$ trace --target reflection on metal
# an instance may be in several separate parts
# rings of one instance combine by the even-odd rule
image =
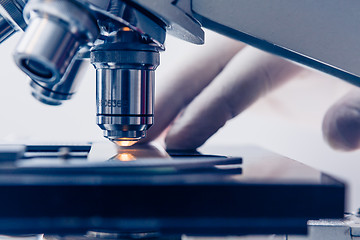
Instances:
[[[117,157],[118,160],[126,162],[124,161],[132,161],[137,159],[131,154],[129,153],[120,153],[122,154],[118,154]]]
[[[135,140],[130,140],[120,139],[117,141],[113,141],[120,147],[128,147],[132,146],[139,141]]]
[[[132,160],[140,159],[138,160],[150,158],[153,159],[155,158],[160,159],[167,159],[165,158],[171,159],[171,158],[165,150],[160,146],[152,144],[147,144],[145,145],[137,145],[133,147],[130,148],[126,147],[119,147],[118,150],[118,154],[114,157],[110,159],[118,159],[123,161],[125,161],[121,159],[126,159],[130,157],[131,157],[131,161]]]
[[[130,154],[136,159],[158,158],[162,159],[171,158],[162,146],[154,143],[150,144],[134,145],[136,146],[128,147],[120,146],[111,142],[100,142],[96,143],[93,143],[90,151],[87,158],[88,162],[102,162],[108,160],[114,160],[119,161],[118,156],[122,154]],[[124,157],[119,157],[120,159]],[[126,155],[121,155],[124,156]]]

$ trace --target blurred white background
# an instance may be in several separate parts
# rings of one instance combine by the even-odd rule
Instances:
[[[317,79],[296,79],[263,98],[239,116],[231,121],[206,143],[212,145],[237,144],[255,144],[302,162],[331,174],[349,183],[348,210],[355,211],[360,205],[360,151],[349,153],[338,152],[331,149],[323,140],[321,130],[322,118],[328,107],[353,87],[342,81],[324,74]],[[0,142],[10,142],[49,141],[54,142],[103,141],[102,133],[95,123],[95,71],[89,63],[89,69],[82,82],[78,92],[72,100],[59,107],[46,106],[33,98],[30,93],[27,77],[17,68],[13,61],[12,53],[21,35],[20,32],[0,45],[0,107],[1,111],[0,130]],[[185,60],[182,56],[192,52],[194,48],[199,47],[168,36],[166,44],[167,51],[161,55],[161,64],[157,71],[158,84],[166,80],[166,76],[172,74],[171,67]],[[211,41],[214,34],[209,32],[207,41]]]

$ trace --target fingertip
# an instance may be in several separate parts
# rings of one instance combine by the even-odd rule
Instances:
[[[201,146],[218,130],[218,126],[211,126],[217,121],[210,120],[207,117],[200,114],[200,116],[193,116],[196,115],[192,112],[193,108],[192,107],[188,107],[187,111],[179,118],[175,121],[169,129],[164,140],[166,145],[166,149],[177,150],[194,150]],[[198,125],[200,121],[202,124]]]
[[[163,135],[166,134],[167,130],[166,126],[165,128],[161,126],[153,125],[152,127],[148,129],[145,138],[140,139],[137,144],[147,144],[151,142],[159,139],[163,139]]]
[[[203,144],[199,143],[201,144],[194,142],[195,138],[192,135],[191,131],[183,130],[177,131],[177,126],[173,126],[168,133],[165,138],[165,140],[166,148],[172,150],[192,150],[202,145]]]
[[[359,103],[359,99],[356,101],[353,96],[347,96],[342,100],[338,103],[332,106],[327,112],[324,118],[322,126],[323,134],[324,138],[332,148],[339,150],[346,151],[352,151],[360,148],[360,106],[356,106],[356,103]]]

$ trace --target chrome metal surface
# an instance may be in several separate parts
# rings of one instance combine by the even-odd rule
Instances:
[[[41,81],[49,83],[56,83],[62,78],[73,57],[81,45],[81,44],[72,33],[67,30],[65,26],[48,19],[37,18],[32,20],[17,48],[14,55],[17,65],[31,78],[37,81]]]
[[[27,25],[23,17],[23,11],[25,4],[25,0],[0,0],[0,44],[11,36],[18,30],[23,30],[25,29]]]
[[[55,83],[60,81],[63,77],[72,61],[80,48],[85,45],[92,42],[97,38],[99,31],[95,18],[83,7],[71,0],[58,1],[54,0],[47,1],[43,0],[30,0],[27,4],[24,10],[24,15],[29,24],[22,39],[15,50],[14,57],[17,65],[35,81],[41,81],[49,83]]]
[[[7,22],[9,21],[5,20],[6,19],[0,16],[0,43],[2,43],[4,41],[14,33],[17,31]]]
[[[25,4],[25,0],[0,0],[0,11],[1,15],[7,19],[11,24],[15,31],[18,30],[25,30],[25,29],[27,25],[23,17],[23,11]]]
[[[113,143],[107,141],[105,142],[97,142],[92,144],[90,152],[87,156],[87,160],[90,162],[102,162],[106,160],[118,160],[123,161],[128,160],[139,160],[151,158],[161,158],[170,159],[171,158],[163,147],[154,143],[149,144],[137,145],[130,148],[128,147],[120,147]]]
[[[159,49],[155,44],[150,44],[139,34],[129,29],[117,32],[114,36],[110,37],[108,42],[94,47],[91,52],[91,62],[96,67],[97,89],[97,123],[104,132],[104,136],[113,141],[120,141],[133,142],[146,136],[146,132],[153,123],[153,103],[155,70],[159,64]]]
[[[164,49],[164,44],[166,33],[164,27],[164,23],[156,17],[151,15],[142,8],[138,9],[134,7],[127,2],[118,0],[76,0],[83,4],[87,5],[95,14],[101,27],[102,33],[104,36],[108,36],[112,31],[113,29],[109,31],[113,26],[119,24],[128,27],[139,34],[145,39],[147,39],[155,44],[162,49]]]
[[[85,40],[91,41],[96,39],[98,37],[99,31],[95,16],[93,12],[86,8],[86,5],[82,4],[79,0],[28,0],[28,1],[24,10],[24,17],[27,22],[30,22],[32,17],[54,18],[54,21],[62,22],[69,25],[68,27],[70,31],[76,34],[87,37]]]
[[[154,17],[161,19],[168,33],[186,41],[197,44],[204,44],[204,33],[198,21],[192,16],[191,5],[191,1],[189,0],[174,1],[172,0],[151,1],[145,0],[133,0],[129,3],[132,3],[140,9],[144,9],[154,15]]]
[[[97,100],[99,109],[98,114],[102,114],[106,115],[110,114],[139,115],[151,115],[153,111],[153,95],[154,71],[150,70],[134,69],[98,69],[97,72],[98,86],[97,84],[98,98]]]
[[[97,69],[97,123],[104,132],[104,136],[112,140],[116,140],[120,138],[132,138],[139,139],[145,137],[146,131],[153,123],[153,111],[154,71],[143,69],[128,69],[116,68],[114,69]]]
[[[293,236],[289,235],[287,239],[290,240],[351,240],[360,239],[360,219],[358,215],[352,214],[345,214],[344,219],[328,219],[309,221],[308,224],[308,236]]]
[[[92,60],[97,69],[98,103],[98,124],[104,131],[104,136],[112,140],[127,139],[140,139],[146,136],[146,130],[153,124],[153,91],[154,71],[159,63],[158,51],[163,48],[165,33],[160,20],[148,15],[128,4],[121,1],[106,1],[66,0],[62,1],[50,0],[29,0],[24,9],[24,17],[29,25],[15,52],[14,57],[17,64],[32,80],[31,84],[33,96],[44,103],[52,105],[60,105],[63,100],[70,99],[74,92],[77,80],[75,74],[80,66],[80,62],[73,64],[75,56],[83,46],[89,46],[94,45]]]
[[[87,67],[88,61],[81,59],[75,59],[71,64],[68,69],[63,78],[60,82],[56,83],[51,83],[39,82],[32,79],[30,83],[32,95],[41,102],[50,105],[61,105],[64,100],[68,100],[72,98],[76,91],[80,81],[82,80],[83,74]]]

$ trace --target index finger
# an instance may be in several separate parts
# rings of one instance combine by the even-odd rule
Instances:
[[[155,110],[154,115],[155,116],[154,125],[149,129],[147,137],[141,142],[147,142],[152,140],[159,136],[176,117],[180,111],[192,101],[222,70],[235,54],[246,45],[242,43],[222,36],[217,36],[212,38],[210,42],[202,46],[195,47],[181,55],[181,60],[177,59],[178,64],[171,63],[167,62],[161,66],[164,70],[161,81],[157,81],[156,88]],[[170,46],[170,51],[175,48],[177,46]],[[170,63],[173,65],[169,67]]]

